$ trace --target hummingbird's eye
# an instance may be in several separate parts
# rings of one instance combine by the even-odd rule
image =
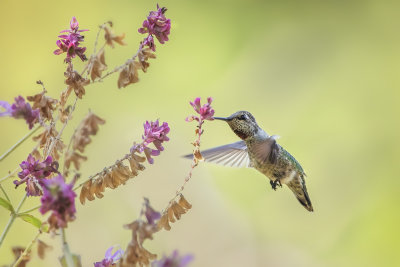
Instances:
[[[246,116],[244,115],[242,115],[237,118],[240,120],[246,120]]]

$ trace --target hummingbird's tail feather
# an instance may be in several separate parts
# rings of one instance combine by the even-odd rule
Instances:
[[[292,191],[298,200],[307,210],[311,212],[314,211],[313,208],[310,198],[308,194],[304,179],[302,176],[298,175],[298,176],[287,184],[287,185]]]

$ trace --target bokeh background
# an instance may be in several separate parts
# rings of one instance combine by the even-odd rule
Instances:
[[[218,116],[226,116],[238,110],[249,110],[268,133],[281,135],[279,143],[292,153],[302,164],[307,174],[307,186],[315,209],[314,213],[306,212],[286,187],[273,192],[265,177],[251,169],[232,169],[209,164],[200,164],[184,193],[194,208],[172,227],[172,231],[156,233],[154,240],[144,245],[161,256],[174,250],[195,255],[194,266],[400,266],[399,160],[400,68],[400,1],[251,1],[160,1],[160,5],[168,7],[167,15],[172,21],[171,40],[164,45],[158,44],[157,59],[153,60],[147,74],[140,74],[141,82],[121,90],[116,89],[117,74],[101,83],[89,87],[64,135],[66,141],[89,108],[107,121],[85,151],[89,159],[82,168],[82,176],[86,177],[113,163],[128,151],[133,142],[140,140],[145,119],[166,121],[171,125],[170,139],[165,150],[146,171],[116,190],[107,190],[103,199],[77,206],[77,220],[67,228],[67,237],[72,251],[82,255],[83,267],[102,259],[108,246],[120,244],[124,249],[130,239],[130,232],[121,227],[138,217],[143,196],[149,197],[155,209],[163,209],[188,172],[191,163],[179,157],[191,152],[195,126],[183,120],[193,112],[188,102],[198,96],[214,98],[214,107]],[[63,56],[52,55],[59,31],[68,27],[71,17],[76,16],[82,28],[87,28],[85,45],[92,51],[98,24],[112,19],[116,33],[126,32],[128,45],[106,50],[106,61],[110,68],[123,62],[135,52],[142,37],[136,31],[150,10],[155,10],[156,1],[108,1],[102,0],[61,2],[49,1],[2,1],[0,11],[0,77],[1,99],[11,101],[17,95],[31,95],[42,90],[34,81],[41,79],[54,98],[65,88]],[[13,226],[0,252],[0,265],[12,262],[11,247],[15,245],[27,245],[37,231],[30,225],[18,220]],[[237,141],[236,137],[222,121],[205,123],[202,147],[206,148]],[[0,152],[5,151],[28,131],[26,124],[20,120],[1,118]],[[1,178],[23,160],[34,144],[31,140],[25,143],[0,164]],[[55,248],[43,262],[34,256],[29,266],[57,266],[61,243],[57,236],[43,238]],[[5,185],[15,206],[24,192],[22,187],[14,191],[10,179]],[[0,227],[4,227],[10,214],[0,208]],[[27,209],[38,204],[38,199],[32,199],[23,206]]]

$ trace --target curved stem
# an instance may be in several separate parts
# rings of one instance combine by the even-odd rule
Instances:
[[[8,150],[2,155],[0,157],[0,162],[4,159],[10,154],[20,145],[26,140],[42,126],[39,125],[37,126],[22,138]]]
[[[0,238],[0,248],[2,244],[12,225],[17,216],[18,213],[27,197],[27,196],[25,193],[24,196],[20,202],[16,210],[15,209],[15,213],[12,214],[2,234]]]

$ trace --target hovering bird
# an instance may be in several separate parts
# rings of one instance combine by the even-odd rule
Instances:
[[[276,142],[276,139],[280,137],[275,135],[270,136],[262,129],[258,125],[254,117],[248,111],[239,111],[226,118],[220,117],[213,117],[217,120],[226,121],[235,134],[243,140],[234,143],[221,146],[202,151],[201,153],[205,161],[232,167],[252,167],[259,171],[270,179],[270,184],[275,191],[278,186],[287,185],[291,190],[302,205],[309,211],[313,211],[312,203],[307,191],[304,177],[306,176],[301,166],[296,159]],[[187,155],[186,158],[191,158],[193,155]]]

